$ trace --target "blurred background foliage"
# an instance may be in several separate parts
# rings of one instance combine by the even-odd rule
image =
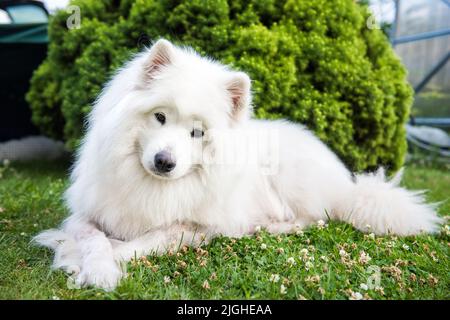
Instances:
[[[50,44],[47,58],[34,73],[27,99],[33,110],[33,121],[46,135],[63,140],[71,150],[77,146],[85,130],[84,121],[103,85],[125,61],[135,53],[152,44],[146,38],[153,41],[163,36],[177,44],[189,45],[199,51],[248,73],[253,80],[255,115],[260,118],[285,118],[306,124],[341,157],[350,168],[357,171],[373,169],[381,164],[394,171],[403,164],[406,147],[404,123],[408,120],[413,91],[406,81],[406,71],[394,53],[384,32],[367,26],[369,14],[366,4],[350,0],[252,0],[248,1],[206,0],[175,1],[171,0],[74,0],[70,3],[81,8],[81,28],[68,30],[65,22],[71,14],[59,10],[50,21],[49,30]]]

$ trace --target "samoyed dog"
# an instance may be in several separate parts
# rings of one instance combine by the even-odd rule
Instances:
[[[124,273],[120,264],[134,257],[154,253],[161,254],[179,244],[196,246],[218,235],[238,237],[253,233],[261,227],[272,233],[288,233],[321,220],[333,219],[350,223],[357,229],[381,235],[390,233],[403,236],[436,231],[441,221],[432,205],[425,204],[421,193],[408,191],[398,186],[401,173],[388,181],[382,169],[370,174],[353,175],[329,148],[303,126],[285,121],[252,120],[251,81],[247,74],[239,72],[199,55],[191,49],[178,47],[162,38],[124,66],[105,87],[95,104],[89,118],[89,126],[71,175],[71,184],[64,196],[71,213],[60,228],[44,231],[35,238],[36,242],[55,251],[53,266],[74,274],[77,284],[84,286],[94,286],[110,290],[116,287]]]

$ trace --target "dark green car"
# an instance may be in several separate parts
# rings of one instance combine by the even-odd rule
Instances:
[[[0,0],[0,106],[1,110],[0,121],[0,142],[35,134],[38,130],[31,124],[31,112],[28,105],[25,101],[25,95],[28,89],[32,73],[39,65],[46,56],[48,40],[47,30],[48,18],[48,13],[43,4],[37,1],[21,0]]]

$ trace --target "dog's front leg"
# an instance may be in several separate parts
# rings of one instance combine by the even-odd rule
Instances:
[[[114,259],[112,246],[110,242],[103,232],[98,229],[93,223],[85,221],[75,220],[77,221],[68,221],[65,225],[65,230],[69,233],[73,235],[79,248],[81,255],[81,270],[76,279],[76,284],[83,286],[87,286],[91,285],[97,287],[107,290],[111,290],[115,288],[122,276],[121,269]]]

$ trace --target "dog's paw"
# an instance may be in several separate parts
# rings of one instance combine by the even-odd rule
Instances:
[[[112,260],[96,260],[84,264],[80,272],[77,276],[75,282],[80,287],[92,286],[103,289],[107,291],[114,290],[123,276],[122,272],[118,265]]]
[[[63,270],[70,275],[78,275],[80,273],[81,269],[79,265],[75,265],[69,265],[62,267]]]

